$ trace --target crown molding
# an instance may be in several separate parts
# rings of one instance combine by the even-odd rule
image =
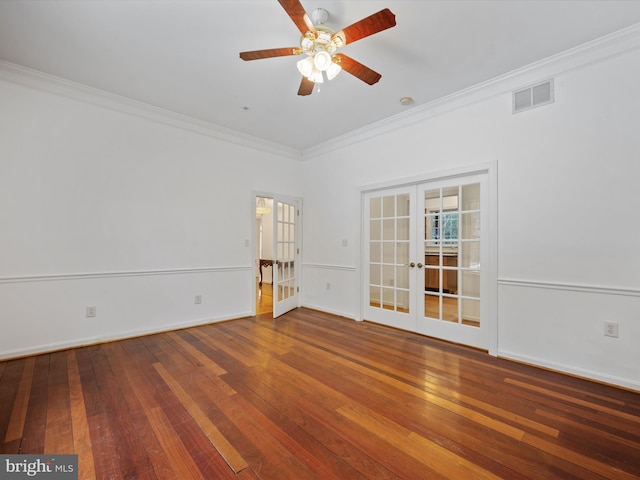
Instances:
[[[298,160],[308,160],[369,139],[409,126],[463,107],[586,65],[599,62],[620,54],[640,48],[640,23],[629,27],[523,67],[391,117],[379,121],[311,147],[300,150],[167,110],[15,64],[0,59],[0,79],[10,82],[124,113],[263,152]]]
[[[203,121],[181,114],[75,82],[9,62],[0,59],[0,79],[23,86],[79,101],[130,115],[238,145],[255,149],[263,152],[286,157],[297,160],[301,160],[301,151],[264,139],[245,134],[219,125]]]
[[[640,23],[639,23],[528,65],[417,107],[397,115],[384,119],[304,150],[302,154],[303,160],[308,160],[331,152],[429,119],[460,108],[513,90],[551,77],[555,75],[605,60],[620,54],[640,48]]]

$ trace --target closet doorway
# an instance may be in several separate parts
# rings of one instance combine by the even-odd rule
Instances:
[[[467,175],[363,193],[363,319],[487,350],[490,349],[489,316],[490,296],[489,256],[490,248],[488,173]]]

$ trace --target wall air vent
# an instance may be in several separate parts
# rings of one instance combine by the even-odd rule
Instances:
[[[519,89],[513,92],[513,113],[517,113],[526,110],[555,102],[554,101],[554,96],[553,79],[551,79],[534,85]]]

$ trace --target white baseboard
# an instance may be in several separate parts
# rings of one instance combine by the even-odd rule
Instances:
[[[596,381],[611,385],[618,386],[640,392],[640,382],[635,379],[623,378],[604,374],[600,372],[584,369],[570,365],[561,364],[534,357],[503,350],[498,350],[498,357],[515,361],[531,365],[582,378],[591,381]]]
[[[123,340],[192,327],[205,325],[218,322],[242,318],[251,316],[250,312],[239,312],[235,314],[203,319],[199,319],[163,325],[157,328],[151,328],[132,330],[120,332],[110,335],[75,339],[68,341],[34,346],[27,348],[0,352],[0,360],[5,360],[34,355],[44,354],[67,349],[82,347],[115,341]]]
[[[319,306],[307,303],[301,305],[302,308],[307,308],[309,309],[331,314],[342,317],[355,320],[353,313],[349,313],[337,310],[327,308],[323,306]]]

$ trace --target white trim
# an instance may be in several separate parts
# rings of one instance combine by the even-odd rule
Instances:
[[[329,265],[331,264],[317,264],[306,263],[302,264],[302,268],[319,269],[335,270],[342,271],[347,271],[352,272],[356,270],[356,266]]]
[[[103,272],[71,273],[63,274],[38,275],[24,276],[0,277],[0,284],[50,281],[77,280],[118,277],[131,277],[155,275],[176,275],[191,274],[212,273],[236,271],[244,271],[251,270],[251,266],[229,266],[227,267],[212,267],[181,269],[148,270]]]
[[[540,368],[540,367],[559,372],[577,376],[589,380],[594,380],[613,385],[620,386],[638,391],[640,391],[640,381],[633,381],[628,378],[624,378],[605,374],[598,372],[560,363],[552,362],[542,358],[518,354],[510,351],[500,350],[497,355],[501,358],[517,361]]]
[[[634,288],[614,287],[608,286],[581,284],[577,284],[557,282],[529,280],[522,280],[502,278],[497,280],[499,285],[529,288],[547,289],[579,292],[595,294],[616,295],[625,296],[640,297],[640,289]]]
[[[264,139],[239,132],[223,126],[204,121],[125,97],[114,94],[92,87],[78,83],[5,61],[0,59],[0,79],[17,84],[119,112],[217,139],[231,143],[290,158],[297,160],[301,160],[301,152],[294,148],[286,146]]]
[[[421,183],[445,180],[472,175],[489,173],[497,168],[497,161],[490,161],[444,170],[437,170],[418,175],[390,180],[373,184],[363,185],[358,187],[359,201],[362,201],[361,195],[372,191],[416,185]]]
[[[234,314],[215,317],[204,319],[193,320],[186,322],[179,322],[162,326],[161,328],[150,328],[130,330],[125,332],[119,332],[115,335],[109,335],[92,337],[88,337],[71,341],[60,342],[40,345],[22,349],[0,352],[0,360],[16,358],[32,355],[44,354],[56,351],[99,344],[114,341],[118,341],[153,334],[166,332],[224,321],[252,316],[249,312],[239,312]]]
[[[353,320],[354,318],[352,314],[338,310],[332,309],[325,306],[314,305],[308,303],[304,303],[300,306],[303,308],[306,308],[334,315]]]
[[[512,71],[502,75],[419,106],[358,129],[320,144],[304,149],[302,153],[303,160],[308,160],[404,127],[409,126],[460,108],[513,90],[589,64],[602,61],[616,55],[640,48],[640,23],[639,23]]]

